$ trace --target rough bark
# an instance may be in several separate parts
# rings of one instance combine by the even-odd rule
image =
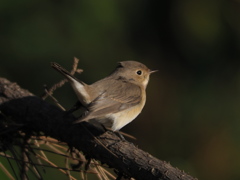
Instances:
[[[21,125],[18,130],[38,134],[42,131],[46,136],[50,136],[59,140],[68,143],[70,147],[74,147],[81,151],[89,158],[93,158],[105,163],[119,172],[129,177],[132,177],[136,179],[145,179],[152,180],[150,179],[173,180],[193,180],[194,178],[182,171],[171,166],[171,165],[152,156],[148,153],[138,148],[133,144],[127,141],[120,140],[118,136],[111,132],[106,132],[91,125],[92,124],[86,123],[72,124],[72,122],[77,119],[72,115],[68,115],[57,107],[46,102],[35,96],[28,91],[21,88],[15,83],[10,82],[4,78],[0,78],[0,111],[6,116],[10,117],[16,123]]]

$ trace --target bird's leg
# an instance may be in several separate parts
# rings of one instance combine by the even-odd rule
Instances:
[[[121,140],[125,141],[126,140],[122,134],[118,131],[115,132],[115,133]]]
[[[107,128],[102,124],[101,123],[102,128],[106,131],[104,132],[110,131],[116,134],[121,140],[125,140],[124,136],[118,131],[114,131],[109,128]]]

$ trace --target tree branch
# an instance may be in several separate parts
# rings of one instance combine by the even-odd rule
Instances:
[[[13,83],[3,78],[0,78],[0,110],[3,115],[11,118],[11,119],[16,125],[18,130],[34,134],[40,134],[42,131],[46,136],[50,136],[64,142],[68,143],[70,147],[74,147],[83,152],[87,158],[93,158],[105,163],[110,167],[116,169],[120,174],[137,179],[146,179],[151,180],[151,179],[174,180],[193,180],[194,178],[182,171],[171,166],[171,165],[152,156],[148,153],[138,148],[130,142],[121,140],[114,133],[109,131],[105,132],[86,122],[77,124],[72,124],[72,122],[77,119],[72,115],[67,115],[66,113],[55,106],[48,103],[35,96],[28,91],[21,88],[15,83]],[[0,115],[0,124],[3,118],[2,119]],[[8,128],[6,127],[0,127],[1,128]]]

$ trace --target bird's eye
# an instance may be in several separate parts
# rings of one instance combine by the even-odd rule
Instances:
[[[142,73],[141,69],[140,71],[139,69],[136,73],[139,75],[143,74]]]

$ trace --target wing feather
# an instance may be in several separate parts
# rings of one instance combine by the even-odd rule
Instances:
[[[109,87],[109,88],[99,95],[96,99],[92,101],[88,107],[89,111],[90,112],[79,121],[82,121],[87,120],[95,118],[100,118],[113,113],[119,112],[138,104],[141,100],[141,88],[138,86],[134,84],[127,82],[119,82],[115,80],[115,81],[110,82],[108,83],[112,83]]]

